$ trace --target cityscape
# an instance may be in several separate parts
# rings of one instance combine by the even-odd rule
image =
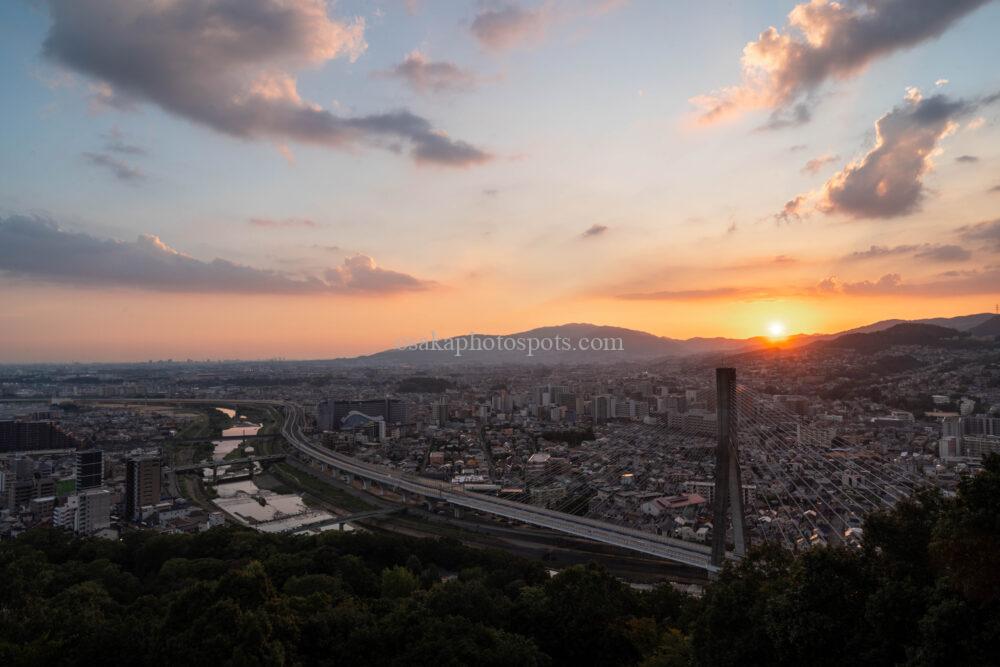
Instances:
[[[0,664],[467,665],[1000,665],[1000,194],[999,3],[988,0],[820,0],[687,4],[629,0],[432,2],[425,0],[42,0],[0,8],[3,90],[0,178]]]

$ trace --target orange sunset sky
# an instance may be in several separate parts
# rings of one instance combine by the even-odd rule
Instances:
[[[566,322],[610,324],[672,337],[765,335],[776,321],[790,332],[833,332],[883,319],[932,317],[994,311],[1000,294],[1000,2],[842,2],[665,3],[639,0],[438,3],[417,1],[199,0],[50,0],[0,8],[3,99],[0,160],[0,362],[234,358],[326,358],[375,352],[405,341],[470,333],[509,333]]]

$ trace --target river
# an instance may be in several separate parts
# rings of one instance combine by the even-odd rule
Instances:
[[[316,525],[336,519],[334,515],[323,510],[310,508],[298,494],[280,494],[257,486],[252,478],[215,484],[217,496],[213,503],[237,521],[262,532],[312,533],[327,530],[338,530],[338,524]],[[232,409],[216,407],[235,421],[233,426],[222,431],[224,437],[256,435],[262,426],[239,419],[239,415]],[[244,444],[245,440],[214,440],[213,445],[213,460],[220,461]],[[211,483],[212,471],[206,467],[204,472],[206,484]],[[228,470],[228,466],[219,466],[218,475],[222,477]],[[343,530],[348,531],[355,529],[349,524],[343,524]],[[251,447],[246,447],[243,452],[252,454]]]

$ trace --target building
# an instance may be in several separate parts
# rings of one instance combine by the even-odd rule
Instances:
[[[76,454],[75,470],[76,476],[76,490],[81,491],[101,487],[103,483],[104,471],[103,450],[79,450]]]
[[[127,459],[126,464],[125,491],[124,489],[125,518],[130,521],[136,521],[140,519],[142,514],[141,510],[145,506],[157,504],[160,500],[161,494],[161,462],[158,456],[141,456]]]
[[[64,505],[55,508],[53,512],[53,525],[65,528],[81,534],[91,534],[110,527],[111,499],[111,492],[105,489],[91,489],[69,497]]]
[[[47,450],[76,449],[79,443],[72,437],[63,432],[50,422],[44,421],[19,421],[9,420],[0,422],[0,452],[37,451]]]
[[[401,400],[389,398],[383,399],[359,400],[345,400],[325,399],[320,401],[317,406],[317,425],[319,429],[327,431],[340,430],[343,420],[352,412],[360,413],[371,418],[381,417],[386,424],[401,424],[406,422],[406,412],[405,405]]]
[[[606,394],[594,396],[592,403],[593,419],[597,421],[612,419],[616,417],[616,400],[614,396]]]
[[[442,400],[441,402],[432,404],[431,407],[431,420],[433,424],[440,425],[446,424],[449,420],[449,407],[446,401]]]

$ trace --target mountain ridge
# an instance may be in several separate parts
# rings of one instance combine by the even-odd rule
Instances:
[[[333,361],[348,364],[386,363],[408,365],[479,363],[501,364],[510,363],[611,363],[625,361],[641,361],[672,357],[688,357],[702,354],[719,353],[728,354],[750,352],[774,346],[776,342],[763,336],[741,339],[721,337],[696,337],[682,339],[660,336],[644,331],[610,325],[573,322],[564,324],[544,326],[509,334],[489,334],[477,332],[427,341],[410,341],[413,345],[350,358],[338,358]],[[794,334],[781,340],[781,347],[794,348],[837,339],[844,336],[869,334],[887,330],[902,324],[944,328],[963,333],[986,325],[1000,327],[1000,317],[989,312],[969,315],[911,320],[889,319],[831,334]],[[558,337],[574,344],[581,339],[622,339],[621,350],[539,349],[527,354],[528,339],[553,339]],[[523,348],[497,350],[498,342],[486,343],[487,339],[502,339],[524,340]]]

